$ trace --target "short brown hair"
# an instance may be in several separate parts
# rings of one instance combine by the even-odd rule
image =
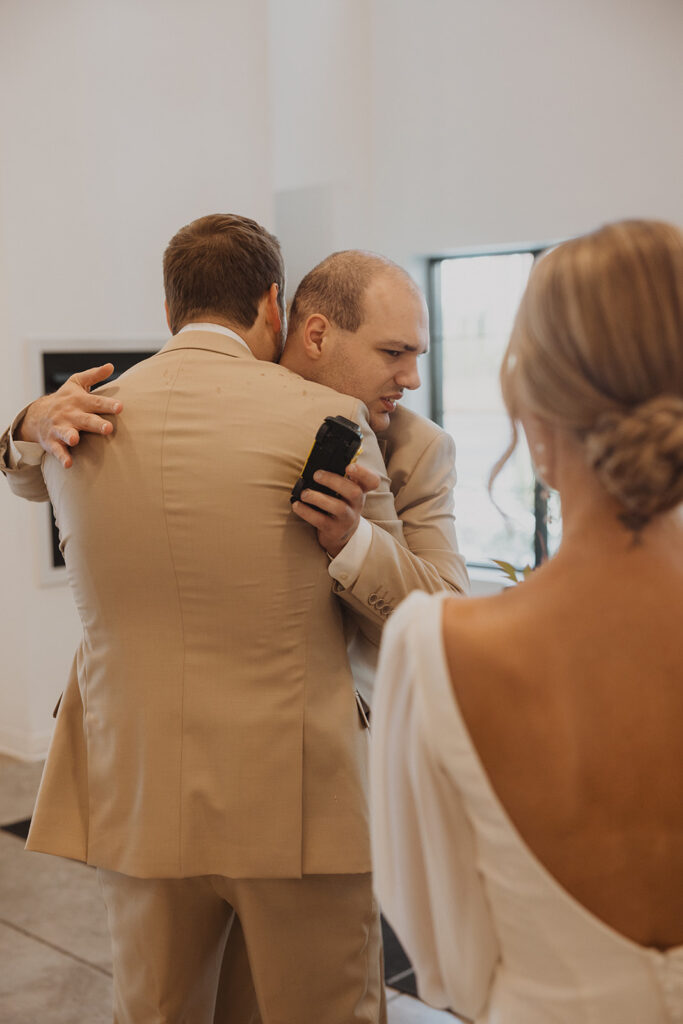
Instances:
[[[278,240],[255,221],[238,215],[217,214],[202,217],[181,228],[169,242],[163,257],[164,284],[171,330],[174,335],[188,322],[216,315],[245,328],[251,327],[256,319],[259,302],[274,282],[278,286],[281,309],[284,298],[284,265]]]
[[[303,278],[296,291],[290,310],[289,333],[293,334],[304,319],[314,313],[322,314],[336,326],[350,332],[357,332],[364,320],[363,296],[371,280],[378,274],[384,272],[401,274],[418,291],[409,275],[397,264],[378,254],[361,250],[346,250],[333,253],[315,267]]]

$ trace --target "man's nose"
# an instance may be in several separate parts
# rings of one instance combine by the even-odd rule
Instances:
[[[396,374],[395,379],[398,386],[405,389],[414,390],[420,387],[421,381],[416,361],[414,364],[408,367],[404,368]]]

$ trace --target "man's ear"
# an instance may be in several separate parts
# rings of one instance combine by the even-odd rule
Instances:
[[[282,320],[278,300],[279,288],[277,284],[273,283],[266,294],[266,301],[265,310],[266,320],[276,334],[280,333],[282,329]]]
[[[327,318],[321,314],[311,314],[305,321],[303,329],[303,347],[309,359],[316,360],[320,359],[323,354],[323,347],[328,337],[331,325]]]
[[[164,304],[166,319],[167,324],[170,331],[172,332],[170,317],[168,302],[165,300]]]

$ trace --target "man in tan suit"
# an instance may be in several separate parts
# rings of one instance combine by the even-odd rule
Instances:
[[[459,555],[453,511],[453,488],[455,484],[455,447],[451,436],[431,421],[399,406],[404,390],[420,387],[418,360],[425,353],[415,338],[400,330],[397,306],[402,302],[422,310],[426,325],[427,311],[422,294],[405,270],[379,255],[353,250],[333,254],[310,271],[299,284],[292,302],[287,340],[280,363],[302,376],[361,399],[369,411],[369,421],[378,438],[407,549],[420,558],[418,581],[413,559],[403,574],[392,535],[363,518],[344,551],[330,566],[336,593],[343,597],[346,610],[360,613],[347,618],[350,657],[355,683],[366,701],[371,703],[379,630],[394,607],[410,589],[436,590],[444,585],[457,592],[467,592],[470,586],[463,557]],[[315,527],[323,522],[316,513],[304,508],[299,513]],[[374,623],[367,615],[368,607],[374,612]]]
[[[328,257],[309,272],[299,284],[292,303],[287,341],[279,363],[303,377],[362,400],[369,411],[369,421],[377,436],[406,546],[419,561],[397,549],[392,534],[362,519],[354,535],[328,567],[337,593],[343,595],[346,612],[353,608],[360,616],[345,614],[350,658],[357,689],[369,705],[382,625],[392,610],[410,589],[468,591],[469,583],[464,559],[459,553],[454,521],[455,447],[450,435],[431,421],[399,406],[404,389],[419,388],[418,357],[424,353],[394,330],[397,318],[393,306],[401,300],[425,311],[423,296],[408,274],[392,261],[373,253],[350,249]],[[45,448],[70,465],[69,445],[77,443],[79,429],[99,433],[111,430],[111,424],[96,413],[120,411],[99,393],[90,395],[86,389],[109,376],[113,368],[110,364],[77,375],[56,394],[39,400],[45,407],[37,434]],[[303,504],[294,510],[308,522],[325,530],[331,520]],[[401,571],[401,556],[409,560],[406,573]],[[312,501],[324,503],[326,498],[312,497]]]
[[[377,433],[404,538],[411,552],[421,558],[423,577],[418,582],[411,568],[403,579],[398,578],[392,538],[368,520],[362,519],[350,542],[328,568],[338,594],[344,593],[347,647],[355,685],[367,705],[371,705],[381,627],[398,600],[417,585],[426,590],[437,589],[439,580],[455,592],[467,592],[470,586],[463,558],[459,555],[453,512],[453,488],[455,484],[455,448],[451,436],[432,422],[398,405],[404,387],[419,387],[417,356],[409,338],[397,332],[390,307],[397,294],[408,293],[420,306],[424,300],[409,275],[389,261],[374,254],[353,250],[333,254],[308,273],[297,288],[291,308],[287,340],[280,362],[301,375],[362,399],[369,411],[370,424]],[[247,972],[240,925],[237,921],[229,938],[219,992],[217,1022],[225,1020],[259,1024],[236,1006],[234,992],[246,996],[240,975]],[[315,513],[303,508],[300,514],[314,525],[326,525]],[[372,608],[375,621],[349,610]]]
[[[182,284],[210,245],[212,266],[228,231],[217,231],[203,219],[178,234],[167,251],[166,282],[173,337],[160,353],[99,394],[98,400],[124,399],[128,408],[103,459],[87,436],[72,470],[49,458],[42,469],[57,512],[69,573],[85,629],[75,672],[67,687],[28,845],[99,865],[114,937],[117,1011],[120,1020],[156,1020],[162,1002],[169,1020],[208,1021],[213,1008],[216,975],[234,907],[241,915],[263,1021],[378,1020],[380,988],[368,941],[377,923],[370,888],[364,775],[367,737],[356,714],[336,601],[330,591],[327,561],[308,530],[289,511],[288,494],[322,416],[339,412],[363,424],[367,456],[385,474],[361,404],[252,358],[276,356],[280,330],[278,287],[281,277],[268,234],[240,218],[240,226],[259,235],[259,259],[227,260],[231,277],[193,297]],[[385,478],[365,512],[394,534],[400,574],[410,570],[399,525]],[[347,496],[333,520],[348,528],[345,508],[358,507],[360,488]],[[243,261],[244,304],[231,301]],[[327,523],[331,555],[345,534]],[[367,600],[363,613],[382,614]],[[29,495],[17,472],[15,489]]]

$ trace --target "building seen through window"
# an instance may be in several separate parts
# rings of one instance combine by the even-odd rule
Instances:
[[[487,491],[490,471],[508,445],[512,431],[499,389],[499,369],[522,294],[538,250],[520,252],[456,257],[431,261],[431,289],[434,338],[432,348],[432,415],[455,439],[457,450],[456,516],[460,547],[470,565],[492,566],[492,559],[505,560],[518,567],[533,566],[557,548],[560,535],[559,508],[555,494],[549,494],[535,479],[528,450],[522,434],[516,451],[497,478],[493,492],[496,505]]]

